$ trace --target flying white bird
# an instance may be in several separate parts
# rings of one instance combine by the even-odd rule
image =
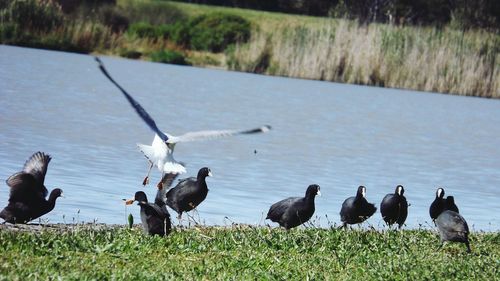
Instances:
[[[160,189],[165,177],[170,174],[176,175],[181,174],[186,172],[184,165],[176,161],[173,156],[174,148],[177,143],[211,139],[242,134],[264,133],[270,130],[272,126],[266,125],[258,128],[247,130],[219,130],[191,132],[178,136],[173,136],[159,130],[155,122],[152,118],[139,103],[118,84],[108,73],[100,59],[96,57],[100,69],[107,78],[121,91],[138,114],[149,127],[156,133],[151,146],[142,144],[137,144],[141,151],[149,161],[150,165],[147,175],[143,181],[143,185],[147,185],[150,172],[153,166],[156,166],[162,174],[162,179],[158,185]]]
[[[191,132],[178,136],[174,136],[167,134],[168,139],[165,143],[158,135],[155,135],[151,146],[142,144],[137,144],[140,150],[149,161],[150,165],[147,175],[143,182],[144,185],[148,183],[149,174],[154,165],[156,166],[161,173],[162,171],[162,181],[165,174],[173,173],[174,174],[182,174],[186,172],[184,165],[174,159],[173,154],[175,146],[177,143],[212,139],[240,134],[250,134],[270,131],[271,127],[267,125],[259,128],[248,130],[221,130],[205,131]]]

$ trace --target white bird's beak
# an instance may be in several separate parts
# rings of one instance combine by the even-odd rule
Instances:
[[[209,177],[213,177],[213,175],[211,171],[209,171],[208,175]]]
[[[321,193],[319,189],[317,192],[317,196],[320,196],[321,198]]]

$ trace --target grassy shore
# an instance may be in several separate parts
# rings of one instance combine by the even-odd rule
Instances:
[[[145,236],[137,226],[131,229],[117,226],[90,226],[43,227],[33,231],[0,228],[0,280],[26,280],[59,278],[84,280],[95,279],[103,280],[114,279],[154,280],[163,279],[203,280],[224,279],[284,279],[305,280],[314,279],[347,280],[493,280],[498,279],[500,266],[500,233],[473,233],[471,239],[473,253],[467,254],[463,244],[447,244],[440,250],[437,234],[427,230],[384,231],[321,229],[295,229],[291,231],[261,227],[240,226],[226,227],[204,227],[175,230],[166,238]]]
[[[441,27],[398,26],[385,24],[361,25],[352,20],[322,18],[172,2],[146,0],[142,1],[118,0],[115,8],[103,8],[104,12],[91,10],[93,14],[82,12],[72,14],[67,23],[54,28],[33,31],[16,28],[3,28],[0,43],[82,52],[115,55],[163,62],[176,61],[183,64],[281,76],[437,92],[494,98],[500,98],[500,36],[499,32],[480,30],[459,30],[451,26]],[[216,52],[192,48],[182,40],[185,34],[173,36],[167,30],[177,22],[187,22],[195,17],[215,13],[231,14],[243,18],[251,24],[251,35],[249,39]],[[118,32],[98,18],[110,18],[109,14],[126,17],[130,22],[129,29]],[[132,30],[136,23],[148,24],[158,28],[147,36],[140,36]]]

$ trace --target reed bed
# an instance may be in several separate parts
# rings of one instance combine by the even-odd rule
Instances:
[[[331,19],[318,25],[286,22],[277,26],[271,31],[255,30],[249,43],[237,45],[228,62],[228,69],[300,78],[419,90],[464,95],[500,98],[500,39],[498,35],[481,31],[460,31],[447,28],[441,29],[425,27],[406,27],[378,24],[360,25],[352,21]]]

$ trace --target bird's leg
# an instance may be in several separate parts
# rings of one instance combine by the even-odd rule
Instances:
[[[162,188],[163,190],[163,180],[165,176],[165,173],[162,172],[162,175],[160,181],[159,183],[158,181],[157,188],[161,190]]]
[[[200,225],[201,223],[200,224],[201,220],[199,215],[199,211],[198,213],[197,208],[194,208],[193,210],[194,212],[192,217],[190,218],[192,219],[194,224],[196,225]],[[198,219],[198,221],[195,217],[195,213],[196,215]]]
[[[439,251],[441,251],[442,250],[444,245],[444,241],[441,241],[441,242],[438,248],[436,249]]]
[[[471,250],[470,245],[468,239],[465,243],[467,248],[467,253],[471,253]]]
[[[177,218],[179,226],[181,226],[182,218],[182,212],[178,214]]]
[[[152,167],[153,169],[154,163],[150,161],[150,166],[148,170],[147,174],[143,181],[143,186],[147,185],[149,182],[149,177]]]

